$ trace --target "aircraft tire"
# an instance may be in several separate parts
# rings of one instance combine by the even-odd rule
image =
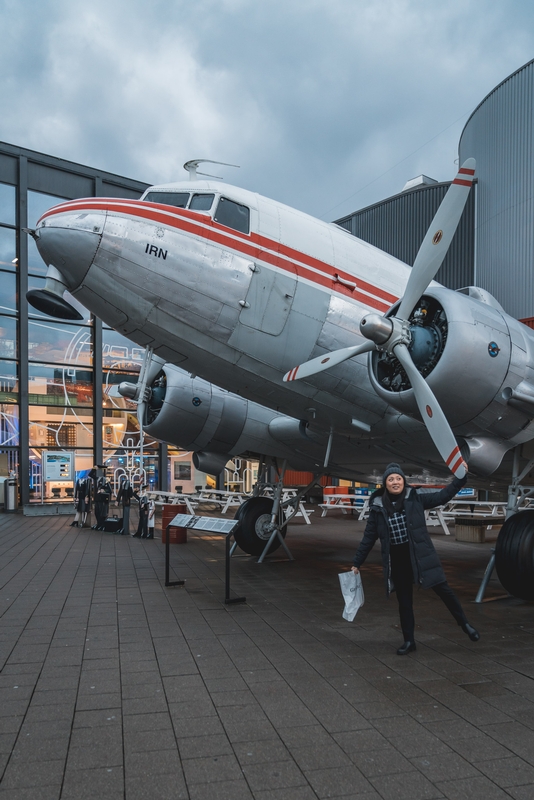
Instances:
[[[498,536],[495,552],[495,564],[498,577],[502,585],[511,595],[527,601],[534,600],[534,511],[527,511],[515,513],[505,521]]]
[[[266,497],[253,497],[246,500],[237,510],[234,519],[241,521],[234,533],[235,541],[242,550],[250,555],[259,557],[262,553],[271,534],[263,531],[263,525],[270,521],[274,499]],[[268,554],[275,552],[280,546],[280,542],[277,537],[269,549]],[[281,529],[282,538],[286,537],[287,525]]]

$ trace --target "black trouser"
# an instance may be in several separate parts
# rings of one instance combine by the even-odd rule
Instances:
[[[400,622],[405,641],[414,641],[414,630],[415,626],[413,608],[413,572],[411,563],[409,543],[398,545],[391,545],[390,549],[391,567],[391,577],[396,591],[399,608]],[[467,619],[458,599],[446,581],[431,587],[433,591],[439,596],[459,625],[467,624]]]

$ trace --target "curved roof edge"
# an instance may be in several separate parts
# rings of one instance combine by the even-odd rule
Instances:
[[[333,220],[334,224],[337,224],[355,216],[361,213],[366,212],[385,205],[394,201],[402,197],[406,197],[415,193],[429,191],[444,186],[450,187],[452,181],[436,181],[435,183],[429,184],[419,185],[411,189],[401,191],[387,198],[352,212],[337,220]]]
[[[505,84],[512,79],[518,74],[530,66],[534,64],[534,58],[520,67],[504,79],[488,93],[472,112],[466,122],[463,128],[459,139],[458,148],[460,151],[461,142],[465,131],[470,122],[473,117],[484,103]]]

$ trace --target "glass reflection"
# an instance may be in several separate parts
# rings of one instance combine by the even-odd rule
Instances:
[[[29,429],[30,446],[35,447],[73,449],[78,447],[87,448],[93,447],[93,432],[92,409],[81,409],[35,406],[31,405],[29,409],[30,422]]]
[[[17,318],[0,315],[0,358],[12,359],[17,358]]]
[[[132,371],[136,373],[140,371],[145,351],[145,349],[137,345],[115,331],[104,327],[103,332],[103,366],[107,369]]]
[[[19,445],[19,410],[18,406],[14,404],[2,403],[0,406],[0,444],[4,446],[15,446]]]
[[[0,271],[0,312],[5,313],[17,313],[17,295],[16,274],[2,271]]]
[[[0,183],[0,222],[7,224],[14,225],[16,224],[16,187],[4,183]]]
[[[34,404],[47,405],[93,406],[93,375],[92,370],[29,363],[29,389],[30,397],[29,402]]]
[[[5,270],[14,270],[17,268],[16,247],[16,232],[17,231],[0,226],[0,267]]]
[[[28,191],[28,225],[33,228],[35,227],[39,219],[45,211],[58,204],[63,202],[67,199],[51,195],[33,191]]]
[[[116,495],[122,478],[126,477],[137,492],[143,483],[148,483],[151,489],[156,489],[158,485],[158,461],[157,448],[144,453],[143,464],[143,471],[140,466],[140,454],[131,449],[126,449],[122,452],[116,452],[112,450],[104,450],[104,462],[106,466],[106,474]]]
[[[34,361],[92,366],[92,331],[90,327],[72,326],[65,323],[56,323],[30,319],[28,323],[29,345],[29,360]]]
[[[19,398],[18,377],[18,366],[17,362],[11,361],[0,361],[0,402],[17,403]]]
[[[76,308],[77,311],[82,315],[84,324],[88,324],[91,319],[91,314],[84,306],[67,291],[65,291],[63,295],[66,301]],[[45,278],[42,278],[34,276],[29,276],[28,283],[28,289],[42,289],[45,285]],[[29,305],[28,310],[29,315],[32,317],[40,318],[44,320],[50,320],[50,316],[38,311],[38,310]]]

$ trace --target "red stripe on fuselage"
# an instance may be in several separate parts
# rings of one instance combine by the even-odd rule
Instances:
[[[459,179],[460,178],[456,178],[451,182],[456,185],[460,185],[470,187],[472,186],[472,181]]]
[[[85,199],[78,201],[71,201],[51,209],[44,214],[41,219],[69,211],[80,210],[101,210],[125,214],[170,226],[207,239],[239,252],[247,256],[261,260],[286,271],[336,291],[379,310],[385,311],[399,298],[350,274],[336,270],[337,276],[358,285],[356,289],[343,286],[334,276],[335,267],[285,245],[254,233],[249,236],[227,228],[213,221],[209,216],[160,204],[124,200],[102,199]]]

